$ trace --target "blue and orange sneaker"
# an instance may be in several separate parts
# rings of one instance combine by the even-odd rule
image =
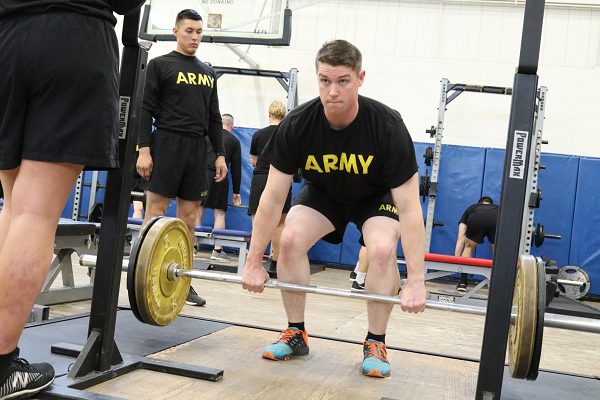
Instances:
[[[390,365],[387,359],[387,351],[384,343],[371,339],[367,339],[363,345],[363,351],[364,357],[362,365],[362,371],[364,375],[382,378],[390,376]]]
[[[309,351],[309,348],[307,344],[308,340],[308,336],[306,330],[300,330],[297,328],[294,327],[283,330],[277,341],[266,346],[262,354],[263,358],[279,361],[287,360],[294,356],[301,356],[308,355]]]

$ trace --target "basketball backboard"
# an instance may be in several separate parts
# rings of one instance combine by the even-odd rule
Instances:
[[[194,9],[203,17],[203,42],[249,44],[273,45],[285,46],[289,45],[291,36],[291,10],[286,8],[287,0],[149,0],[145,7],[139,37],[146,40],[157,41],[175,41],[172,31],[177,13],[184,9]]]

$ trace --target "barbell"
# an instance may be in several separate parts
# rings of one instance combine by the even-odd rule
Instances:
[[[192,278],[240,284],[242,278],[238,275],[193,270],[193,248],[186,225],[178,218],[156,217],[141,229],[139,237],[132,247],[129,260],[123,260],[123,267],[127,268],[127,286],[130,305],[135,316],[142,322],[153,325],[164,326],[175,320],[185,304]],[[509,368],[513,377],[523,379],[536,379],[538,370],[543,337],[543,326],[600,333],[600,320],[549,314],[545,315],[545,272],[544,263],[529,255],[521,255],[518,262],[509,333]],[[341,289],[288,283],[267,279],[264,287],[284,290],[397,304],[401,304],[400,297],[361,293]],[[462,304],[438,302],[427,300],[426,308],[480,315],[486,315],[486,308]],[[84,255],[79,261],[83,266],[94,267],[96,263],[96,256]]]

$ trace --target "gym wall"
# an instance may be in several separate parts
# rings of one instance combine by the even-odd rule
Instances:
[[[295,66],[299,71],[298,94],[302,102],[317,96],[317,84],[314,72],[314,58],[317,50],[327,40],[342,38],[353,42],[361,49],[366,77],[361,93],[384,102],[400,111],[415,141],[426,142],[430,140],[424,130],[435,123],[439,98],[440,78],[448,78],[451,82],[510,87],[518,60],[524,6],[510,1],[495,4],[420,0],[337,0],[333,1],[289,0],[293,12],[291,43],[289,47],[274,47],[238,45],[238,49],[264,69],[286,71]],[[600,9],[574,5],[558,8],[550,5],[546,8],[539,68],[540,84],[549,87],[544,137],[551,142],[543,150],[550,153],[600,157],[600,138],[595,127],[600,126],[600,116],[598,112],[597,89],[600,85]],[[467,93],[448,106],[445,143],[478,147],[504,148],[511,97]],[[227,75],[218,80],[221,111],[233,113],[239,126],[261,127],[267,125],[267,111],[269,102],[286,95],[276,80]],[[224,45],[201,43],[197,56],[213,65],[248,68],[248,64]],[[149,57],[155,57],[173,50],[174,42],[153,44]]]

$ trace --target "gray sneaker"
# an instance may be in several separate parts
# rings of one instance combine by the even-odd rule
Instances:
[[[201,297],[198,294],[194,289],[194,288],[190,286],[189,292],[187,297],[186,300],[186,304],[196,306],[204,306],[207,302]]]
[[[229,259],[228,255],[226,254],[224,250],[222,250],[219,252],[213,249],[210,259],[213,260],[228,261]]]

